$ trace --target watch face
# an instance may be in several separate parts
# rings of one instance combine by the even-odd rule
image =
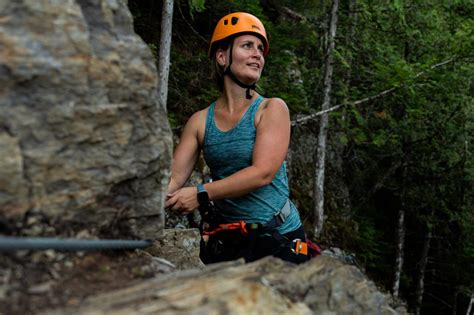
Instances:
[[[199,204],[205,204],[209,203],[209,199],[208,194],[206,191],[202,191],[198,193],[197,196]]]

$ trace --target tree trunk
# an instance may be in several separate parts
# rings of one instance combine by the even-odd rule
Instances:
[[[405,228],[405,207],[406,183],[406,176],[407,170],[405,165],[403,172],[403,182],[404,184],[402,188],[401,199],[401,203],[398,215],[397,236],[396,243],[397,241],[395,262],[394,279],[392,289],[393,297],[397,300],[399,297],[400,281],[403,265],[404,259],[404,250]]]
[[[163,3],[161,29],[160,47],[159,54],[159,72],[158,93],[159,101],[164,108],[166,108],[168,89],[168,82],[170,63],[170,52],[172,33],[173,1],[174,0],[164,0]]]
[[[402,206],[399,211],[398,217],[397,238],[396,256],[395,263],[394,280],[392,289],[394,298],[397,299],[399,298],[400,280],[403,266],[404,258],[404,249],[405,227],[404,221],[405,219],[405,211],[402,204]]]
[[[321,234],[323,226],[324,208],[324,186],[325,164],[326,145],[328,122],[328,113],[321,115],[318,143],[314,190],[315,206],[314,215],[315,213],[315,236],[317,237]],[[324,97],[322,106],[322,110],[328,109],[330,105],[331,99],[332,77],[333,73],[333,51],[335,47],[335,39],[337,27],[337,14],[339,2],[338,0],[333,0],[332,6],[328,40],[329,44],[327,49],[325,66],[324,87]]]
[[[350,28],[348,34],[347,32],[346,41],[346,47],[351,47],[355,41],[355,35],[357,23],[357,12],[356,14],[357,6],[357,0],[351,0],[349,3],[349,11],[348,16],[350,23]],[[351,79],[352,71],[351,73],[352,65],[353,58],[351,53],[350,52],[347,58],[347,62],[350,66],[347,71],[345,75],[344,82],[345,86],[349,89],[349,87]]]
[[[474,303],[474,293],[470,295],[472,296],[471,297],[470,302],[467,309],[466,314],[466,315],[470,315],[473,303]]]
[[[415,315],[419,315],[422,303],[423,296],[424,290],[424,280],[426,267],[428,259],[428,255],[430,248],[431,243],[432,233],[431,229],[429,229],[424,243],[421,260],[420,263],[419,276],[419,280],[416,289],[415,294],[416,292],[416,302]]]
[[[459,294],[459,290],[457,289],[454,293],[453,304],[453,308],[452,306],[453,311],[452,315],[456,315],[457,313],[457,299]]]

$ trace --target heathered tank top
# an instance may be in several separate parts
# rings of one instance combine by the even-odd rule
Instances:
[[[259,107],[264,98],[259,96],[250,106],[235,127],[225,132],[220,130],[216,125],[214,118],[215,102],[210,105],[207,115],[203,149],[204,158],[210,169],[212,180],[218,180],[227,177],[252,164],[252,156],[256,135],[256,130],[254,120]],[[251,223],[265,223],[271,220],[274,215],[280,211],[287,201],[289,196],[288,181],[286,171],[286,162],[284,162],[271,183],[238,198],[230,198],[214,201],[214,204],[227,223],[242,220]],[[301,223],[298,212],[294,204],[290,201],[291,212],[288,218],[278,229],[281,234],[293,231],[300,227]]]

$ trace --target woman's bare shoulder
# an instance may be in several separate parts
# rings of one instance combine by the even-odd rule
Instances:
[[[266,109],[271,107],[275,108],[279,108],[288,109],[287,105],[283,99],[275,97],[271,97],[273,98],[268,98],[264,100],[263,108],[261,109]]]
[[[208,110],[209,110],[209,107],[207,107],[203,109],[193,113],[191,116],[188,120],[186,124],[187,125],[196,127],[205,122]]]
[[[257,113],[255,122],[257,126],[261,120],[265,116],[271,117],[280,116],[286,117],[289,115],[289,111],[286,102],[280,98],[275,97],[271,98],[267,98],[264,100]]]
[[[186,124],[185,129],[186,131],[186,129],[191,133],[197,136],[198,141],[201,145],[203,143],[207,114],[209,110],[209,107],[207,107],[194,113],[189,119]]]

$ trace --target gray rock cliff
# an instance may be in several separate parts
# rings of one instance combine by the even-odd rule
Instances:
[[[41,214],[53,229],[38,231],[32,234],[56,234],[60,231],[86,229],[96,233],[118,233],[150,238],[159,234],[163,227],[163,201],[171,157],[171,134],[165,110],[157,102],[157,74],[152,54],[146,45],[133,31],[132,18],[124,1],[94,1],[90,0],[62,1],[14,1],[0,0],[0,206],[1,216],[15,220],[31,214]]]

